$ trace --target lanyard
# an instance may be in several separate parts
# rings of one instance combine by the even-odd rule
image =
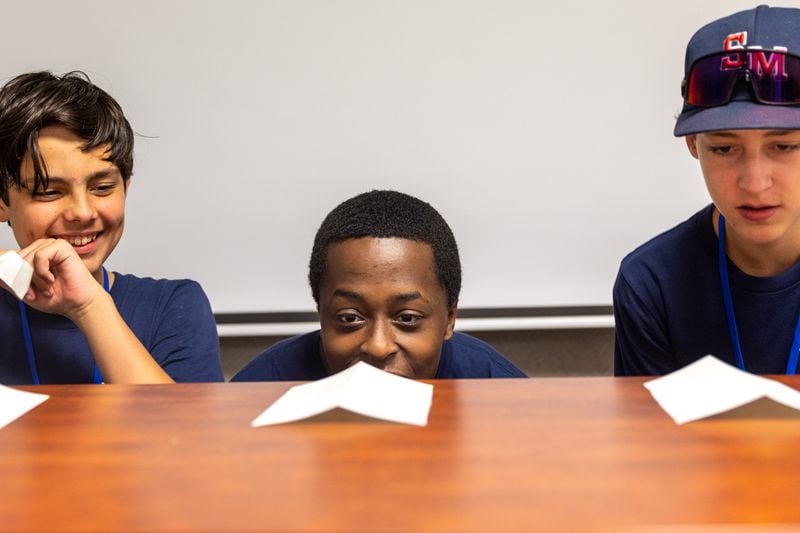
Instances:
[[[724,216],[720,213],[718,219],[718,241],[720,278],[730,337],[731,341],[736,357],[738,367],[744,371],[745,367],[733,306],[728,272],[725,240],[725,221]],[[798,353],[800,350],[800,316],[798,320],[795,330],[794,336],[787,363],[786,374],[792,375],[796,373],[798,361]]]
[[[29,325],[26,306],[21,299],[18,303],[20,310],[24,341],[25,341],[27,356],[33,384],[38,386],[40,382],[32,341],[32,338]],[[103,380],[96,362],[95,361],[93,369],[93,383],[98,384],[103,383]],[[106,269],[102,266],[103,276],[103,287],[106,292],[110,292],[109,287],[109,278]]]

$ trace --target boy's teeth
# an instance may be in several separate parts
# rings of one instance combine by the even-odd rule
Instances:
[[[82,246],[87,244],[91,242],[96,238],[96,234],[89,236],[75,237],[71,237],[67,238],[69,243],[74,246]]]

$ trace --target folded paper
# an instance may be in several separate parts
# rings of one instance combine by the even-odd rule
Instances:
[[[27,292],[30,285],[33,271],[31,265],[15,252],[6,252],[0,256],[0,278],[13,292],[21,300]]]
[[[340,408],[364,416],[400,423],[425,426],[432,401],[433,386],[384,372],[362,361],[334,375],[314,382],[292,387],[250,423],[254,427],[291,422],[308,418]]]
[[[48,395],[23,391],[6,386],[0,385],[0,428],[4,427],[48,399]]]
[[[793,409],[800,410],[800,392],[779,382],[745,372],[723,362],[711,355],[707,355],[701,359],[665,376],[649,381],[644,384],[659,404],[674,420],[677,424],[681,424],[720,414],[752,403],[765,398]]]

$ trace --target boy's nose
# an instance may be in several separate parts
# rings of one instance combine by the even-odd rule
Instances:
[[[89,221],[96,217],[96,211],[91,201],[86,194],[76,194],[69,197],[68,203],[63,212],[63,216],[67,221],[78,222]]]
[[[769,189],[772,185],[771,168],[769,162],[764,159],[761,155],[753,155],[744,159],[739,172],[738,182],[738,186],[746,191],[753,193],[758,193]]]
[[[397,352],[398,348],[390,325],[379,320],[370,327],[365,340],[359,348],[367,361],[371,360],[381,366],[380,363],[393,354]]]

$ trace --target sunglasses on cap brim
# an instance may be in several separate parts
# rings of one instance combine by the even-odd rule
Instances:
[[[693,63],[686,78],[683,79],[681,90],[685,102],[695,107],[709,107],[725,105],[730,101],[738,84],[749,82],[756,101],[763,104],[778,105],[800,104],[800,57],[782,51],[753,49],[722,52],[702,57]]]

